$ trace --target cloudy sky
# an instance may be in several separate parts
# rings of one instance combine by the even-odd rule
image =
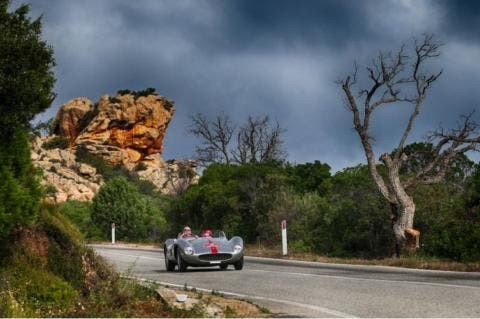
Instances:
[[[44,37],[54,49],[57,63],[55,70],[57,99],[41,119],[49,119],[62,104],[77,96],[86,96],[95,101],[103,94],[112,94],[122,88],[137,89],[155,87],[161,94],[175,100],[177,111],[166,136],[163,158],[187,158],[192,156],[196,139],[186,134],[190,114],[200,112],[212,117],[223,111],[241,123],[249,115],[269,115],[287,129],[284,138],[290,161],[300,163],[317,159],[330,165],[336,170],[366,161],[352,125],[351,115],[343,105],[341,91],[334,82],[351,71],[354,59],[363,68],[379,50],[393,50],[426,32],[432,32],[444,44],[441,57],[429,66],[432,70],[443,69],[444,73],[431,91],[409,141],[423,139],[426,133],[441,124],[446,127],[454,126],[459,115],[477,109],[476,118],[480,123],[480,1],[377,0],[349,1],[214,0],[171,0],[167,1],[95,0],[78,1],[58,0],[30,0],[32,17],[43,15]],[[409,109],[404,105],[387,107],[374,117],[375,148],[378,153],[390,150],[397,143]],[[12,8],[29,1],[12,1]]]

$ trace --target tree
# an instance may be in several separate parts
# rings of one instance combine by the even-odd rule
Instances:
[[[429,61],[439,56],[441,44],[434,40],[433,35],[424,35],[421,40],[414,40],[412,55],[407,54],[407,48],[404,44],[397,52],[380,52],[370,65],[366,67],[366,72],[368,85],[364,88],[357,88],[358,78],[358,68],[355,63],[353,74],[338,82],[344,93],[347,108],[352,112],[354,127],[360,138],[367,159],[369,171],[379,191],[390,204],[392,211],[392,225],[396,243],[396,255],[398,256],[404,249],[408,239],[413,239],[415,249],[419,247],[419,231],[414,228],[415,204],[411,195],[407,191],[408,187],[414,183],[437,183],[443,179],[449,164],[456,155],[472,150],[478,150],[480,139],[478,132],[478,125],[472,121],[472,114],[463,117],[458,128],[448,131],[440,129],[430,134],[430,141],[435,143],[430,161],[418,173],[406,180],[401,180],[400,171],[403,164],[408,158],[404,151],[405,144],[423,104],[429,90],[443,72],[429,73],[424,65]],[[370,123],[373,112],[388,104],[409,104],[413,107],[395,151],[392,155],[388,153],[382,154],[380,159],[386,169],[386,175],[380,174],[372,144],[373,138],[370,131]]]
[[[272,122],[268,116],[258,117],[249,116],[245,124],[240,127],[231,120],[229,116],[223,113],[216,116],[214,120],[210,120],[200,113],[191,117],[191,125],[187,131],[201,140],[201,144],[196,147],[196,157],[202,166],[206,166],[212,163],[236,164],[259,163],[266,163],[272,161],[283,161],[286,156],[285,152],[282,148],[283,141],[280,136],[286,131],[276,122]]]
[[[0,5],[0,53],[0,136],[3,141],[10,138],[9,134],[15,130],[21,128],[25,130],[29,128],[29,124],[35,115],[47,109],[51,104],[56,95],[52,91],[55,80],[51,69],[54,65],[53,50],[41,38],[41,17],[31,21],[27,15],[29,11],[28,5],[22,5],[12,13],[8,12],[9,1],[1,0]]]
[[[281,134],[286,131],[279,124],[277,121],[271,124],[268,116],[253,118],[255,117],[249,116],[245,125],[240,128],[237,137],[237,144],[236,151],[233,152],[233,156],[236,162],[240,164],[253,163],[265,163],[273,161],[281,161],[286,157],[286,153],[282,148],[283,142],[281,138]]]
[[[158,207],[141,195],[136,187],[129,183],[127,179],[123,177],[117,177],[112,179],[102,186],[99,191],[95,196],[92,203],[92,212],[91,219],[104,234],[108,234],[111,224],[115,223],[118,234],[118,238],[125,240],[133,240],[146,239],[152,227],[156,227],[156,223],[164,223],[163,218],[158,217],[162,215]]]
[[[292,185],[296,191],[301,193],[314,192],[318,192],[322,190],[322,183],[331,177],[330,170],[330,166],[317,160],[312,163],[308,163],[293,165],[289,165],[285,168],[287,172],[290,177]]]
[[[11,13],[8,9],[9,1],[1,0],[0,5],[0,173],[0,238],[8,235],[14,227],[27,224],[34,218],[41,195],[40,187],[36,177],[37,173],[31,163],[28,136],[30,122],[36,114],[43,111],[49,107],[55,96],[52,90],[55,79],[52,70],[54,64],[53,51],[41,38],[41,18],[32,21],[28,16],[29,6],[23,5]]]
[[[217,115],[213,121],[208,120],[203,114],[199,113],[191,117],[191,125],[187,131],[202,140],[201,145],[196,147],[197,160],[203,165],[214,163],[220,163],[231,164],[231,156],[229,148],[232,137],[236,127],[228,115],[223,114]]]

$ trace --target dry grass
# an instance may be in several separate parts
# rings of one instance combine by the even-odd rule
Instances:
[[[462,263],[453,261],[443,260],[437,258],[413,255],[399,258],[370,259],[354,258],[343,258],[331,257],[310,253],[290,251],[288,256],[282,256],[281,247],[268,247],[261,245],[247,245],[245,249],[245,254],[249,256],[276,258],[290,260],[313,261],[317,262],[345,264],[366,265],[370,265],[391,266],[409,268],[437,270],[452,271],[477,272],[480,271],[480,262],[476,262]]]

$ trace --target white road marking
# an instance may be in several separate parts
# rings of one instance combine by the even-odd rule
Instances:
[[[277,303],[287,304],[287,305],[299,307],[317,311],[330,315],[345,318],[359,318],[356,316],[343,312],[331,309],[324,307],[314,305],[301,303],[292,301],[266,297],[251,295],[242,294],[233,292],[221,291],[216,291],[216,292],[224,295],[229,296],[248,299],[269,301]],[[124,278],[139,280],[145,282],[153,283],[158,284],[164,286],[168,286],[180,288],[184,288],[191,289],[195,288],[198,291],[208,292],[212,292],[212,289],[181,285],[172,283],[164,282],[138,277],[124,276]]]

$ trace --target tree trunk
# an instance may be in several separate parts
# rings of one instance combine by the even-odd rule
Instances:
[[[393,163],[389,157],[385,157],[385,163],[389,171],[389,177],[391,188],[395,198],[395,203],[390,204],[394,211],[392,212],[394,217],[392,226],[395,238],[396,247],[395,252],[396,256],[398,257],[407,251],[415,251],[419,246],[419,240],[420,232],[414,229],[413,225],[415,210],[415,205],[413,199],[406,193],[405,189],[400,180],[399,165],[395,163]]]
[[[413,223],[415,211],[415,205],[412,199],[408,195],[401,199],[399,198],[398,204],[391,204],[394,217],[392,221],[392,226],[395,238],[395,253],[396,257],[399,257],[406,252],[411,252],[419,248],[419,242],[420,232],[413,228]]]

